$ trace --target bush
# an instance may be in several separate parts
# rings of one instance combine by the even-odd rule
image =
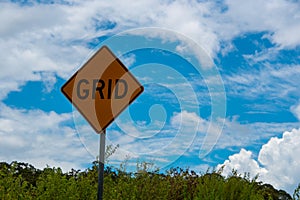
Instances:
[[[138,169],[136,173],[128,173],[123,170],[110,167],[105,167],[104,180],[104,199],[117,199],[140,200],[165,199],[174,200],[207,199],[211,200],[220,199],[247,199],[251,200],[268,199],[293,199],[285,191],[273,189],[273,186],[256,181],[256,178],[250,179],[249,173],[242,176],[233,171],[232,175],[228,177],[222,176],[220,171],[207,171],[205,174],[199,175],[194,172],[187,169],[175,168],[170,169],[165,173],[161,173],[157,170],[149,171],[147,163],[138,164]],[[24,163],[13,162],[10,164],[4,163],[0,163],[0,199],[10,200],[11,199],[74,199],[96,199],[97,195],[97,186],[98,182],[97,163],[95,162],[91,168],[84,171],[74,170],[64,174],[60,168],[53,168],[47,167],[42,170],[37,170],[31,165]],[[294,199],[299,199],[300,184],[293,194]]]

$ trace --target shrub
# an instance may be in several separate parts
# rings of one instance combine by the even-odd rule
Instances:
[[[161,173],[157,170],[149,170],[149,165],[142,163],[138,163],[138,169],[136,173],[128,172],[108,166],[105,168],[104,179],[104,199],[150,200],[155,199],[180,200],[201,199],[207,200],[224,199],[247,199],[251,200],[268,199],[292,199],[291,196],[282,190],[276,190],[273,186],[257,182],[256,178],[250,179],[250,174],[240,175],[233,171],[232,175],[225,177],[221,175],[221,171],[208,171],[204,174],[200,175],[188,169],[172,168],[164,173]],[[0,199],[10,200],[11,199],[72,199],[96,199],[97,195],[98,173],[97,162],[90,168],[83,171],[73,169],[67,173],[63,173],[60,168],[53,168],[47,167],[42,170],[37,170],[30,164],[14,162],[10,164],[4,163],[0,163]],[[293,194],[294,199],[299,199],[300,184]]]

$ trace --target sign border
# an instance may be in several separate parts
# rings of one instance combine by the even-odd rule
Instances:
[[[95,132],[99,134],[104,132],[109,125],[129,106],[144,90],[144,88],[137,79],[133,76],[128,69],[110,49],[105,45],[103,45],[97,52],[93,54],[93,56],[86,61],[67,81],[66,84],[65,82],[61,88],[61,91],[64,95],[70,101],[72,105],[76,107],[76,108],[79,112],[92,127],[95,131]],[[74,102],[73,104],[72,98],[70,98],[64,90],[64,89],[68,84],[69,82],[75,78],[76,78],[77,74],[87,65],[88,65],[91,60],[101,51],[104,49],[106,49],[114,58],[118,63],[129,75],[134,81],[140,85],[140,91],[138,92],[136,96],[129,101],[128,105],[123,108],[108,122],[106,126],[100,128],[102,128],[101,130],[97,130],[95,126],[92,124],[84,113]]]

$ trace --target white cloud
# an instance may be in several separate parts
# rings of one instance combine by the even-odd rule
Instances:
[[[201,40],[201,46],[203,46],[210,52],[217,47],[215,34],[209,29],[207,25],[198,20],[197,16],[203,18],[203,15],[208,13],[207,5],[203,3],[170,2],[150,1],[140,1],[135,3],[124,1],[103,2],[95,1],[79,1],[73,4],[35,4],[32,6],[21,6],[14,3],[2,2],[0,8],[0,22],[2,25],[0,29],[1,65],[0,85],[5,85],[8,87],[2,89],[0,98],[3,99],[11,91],[18,90],[21,85],[30,80],[41,80],[41,78],[34,73],[42,71],[51,72],[65,78],[78,67],[88,53],[87,43],[90,39],[132,28],[148,26],[155,26],[174,29],[191,37],[197,37],[196,41]],[[111,30],[104,26],[109,22],[117,24]],[[179,18],[182,23],[177,23]],[[198,37],[200,32],[202,37]]]
[[[240,70],[238,74],[227,75],[223,76],[224,81],[230,95],[238,96],[249,99],[257,99],[258,97],[262,97],[267,100],[272,100],[276,99],[279,101],[284,101],[290,98],[291,94],[295,97],[295,95],[300,97],[298,91],[298,85],[300,84],[299,77],[300,73],[300,69],[299,65],[269,64],[262,64],[260,69],[247,70]]]
[[[209,121],[201,118],[195,113],[183,110],[182,112],[174,113],[169,122],[160,121],[156,122],[154,121],[150,124],[141,123],[137,125],[127,120],[131,117],[126,115],[117,119],[115,125],[119,128],[112,127],[107,130],[107,144],[120,145],[118,150],[111,158],[111,163],[120,164],[129,155],[131,163],[138,160],[155,161],[158,167],[164,167],[176,160],[180,156],[187,152],[186,156],[195,153],[199,153],[199,149],[206,150],[210,150],[209,148],[205,149],[202,145],[209,126]],[[234,118],[225,120],[225,125],[219,139],[215,138],[215,133],[208,134],[213,139],[208,139],[207,143],[214,149],[229,149],[233,147],[245,148],[251,145],[263,145],[261,141],[277,135],[284,130],[300,125],[293,123],[263,123],[241,124]],[[98,146],[99,140],[98,135],[90,133],[94,131],[86,123],[83,119],[80,121],[75,120],[76,127],[81,139],[92,157],[96,157],[98,153]],[[80,124],[83,122],[85,125]]]
[[[182,1],[143,1],[133,2],[115,0],[110,2],[96,1],[78,1],[67,4],[35,4],[31,6],[21,6],[15,3],[7,2],[2,2],[0,8],[0,52],[1,68],[0,85],[7,85],[1,89],[0,99],[4,98],[11,91],[18,90],[26,81],[42,79],[34,73],[41,71],[51,72],[65,78],[69,76],[75,70],[88,54],[87,42],[91,39],[109,34],[116,33],[131,28],[155,26],[174,30],[194,40],[212,57],[220,48],[220,41],[224,40],[229,41],[237,35],[250,31],[270,31],[273,42],[284,47],[292,47],[300,44],[299,27],[299,5],[291,1],[258,0],[249,2],[244,2],[233,0],[228,0],[223,4],[210,2]],[[106,25],[110,23],[115,24],[112,28]],[[227,7],[227,11],[221,11],[223,6]]]
[[[251,174],[250,175],[254,176],[258,174],[261,176],[263,176],[266,172],[267,170],[263,168],[260,167],[257,161],[253,159],[252,152],[250,151],[248,151],[242,148],[238,154],[236,154],[229,156],[229,159],[227,160],[221,165],[218,165],[218,168],[222,166],[223,165],[225,165],[225,166],[222,173],[225,175],[227,175],[231,174],[232,170],[238,170],[239,173],[249,172]]]
[[[300,121],[300,102],[299,104],[291,106],[290,110],[291,110],[292,113],[296,116],[299,121]]]
[[[117,152],[111,156],[110,161],[112,163],[122,163],[127,156],[129,156],[132,162],[136,162],[137,159],[149,162],[155,161],[155,163],[158,167],[162,168],[174,162],[190,148],[197,134],[199,126],[204,127],[201,131],[203,130],[208,123],[202,119],[195,113],[184,111],[177,113],[173,113],[169,122],[153,122],[153,124],[141,124],[138,126],[129,121],[123,121],[119,119],[111,126],[115,126],[107,130],[107,145],[111,144],[114,145],[119,145]],[[98,146],[99,136],[95,134],[91,134],[92,129],[86,126],[86,124],[80,116],[79,118],[75,120],[76,127],[82,141],[91,155],[95,157],[98,153]],[[204,133],[201,135],[202,139],[205,135]]]
[[[70,75],[89,52],[85,46],[72,42],[79,39],[75,37],[69,38],[62,38],[61,34],[68,31],[65,25],[70,23],[69,18],[73,18],[67,13],[68,7],[66,6],[46,5],[22,6],[12,3],[0,3],[0,21],[2,25],[0,29],[0,54],[1,66],[0,82],[1,88],[0,99],[4,99],[9,92],[19,90],[20,86],[31,80],[36,81],[43,81],[43,78],[39,72],[47,72],[50,77],[55,75],[55,74],[64,78]],[[48,77],[46,81],[50,79]]]
[[[194,40],[212,56],[220,49],[220,41],[229,41],[233,38],[247,32],[267,31],[271,40],[281,48],[292,48],[300,44],[300,35],[299,4],[292,1],[257,0],[248,2],[233,0],[226,0],[223,6],[228,7],[222,12],[217,3],[190,1],[141,1],[133,2],[113,0],[113,1],[77,1],[69,5],[56,4],[52,5],[35,4],[34,6],[22,6],[12,3],[0,3],[0,61],[0,100],[5,98],[9,92],[19,90],[22,85],[31,80],[45,81],[46,89],[50,91],[56,75],[65,78],[69,77],[86,57],[90,51],[87,46],[87,42],[95,38],[119,32],[127,29],[148,26],[167,28],[174,30]],[[69,159],[75,159],[71,151],[78,152],[79,157],[83,154],[82,149],[69,146],[70,140],[77,144],[68,133],[76,134],[59,123],[70,119],[70,115],[60,115],[54,112],[46,113],[42,111],[28,111],[14,109],[1,105],[0,134],[2,147],[1,152],[11,149],[11,153],[0,154],[4,160],[21,159],[27,155],[37,164],[41,156],[48,155],[42,165],[47,162],[58,163],[59,155],[70,164]],[[254,97],[259,94],[266,94],[266,98],[287,97],[290,93],[298,91],[299,81],[299,66],[286,67],[274,70],[267,68],[259,72],[244,73],[227,78],[234,93]],[[183,124],[190,125],[200,119],[191,112],[182,113],[172,117],[174,122],[184,116]],[[183,142],[174,143],[174,147],[181,147],[189,144],[191,137],[180,137]],[[171,138],[165,138],[165,143],[161,143],[160,139],[149,141],[156,145],[165,144]],[[109,29],[102,25],[108,22],[116,23],[114,27]],[[229,138],[223,141],[224,146],[236,143],[232,139],[228,144]],[[133,147],[136,151],[140,148],[146,147],[144,143]],[[176,148],[170,148],[169,153],[176,153]],[[182,98],[191,99],[191,95],[182,95]],[[242,152],[244,157],[250,156],[247,152]],[[189,126],[184,126],[186,132],[190,131]],[[293,110],[298,114],[298,106]],[[122,138],[129,143],[131,141],[127,138]],[[158,146],[151,146],[151,148],[161,148]],[[131,145],[125,146],[130,150]],[[205,120],[200,125],[206,124]],[[246,133],[246,138],[251,138]],[[133,58],[128,62],[134,62]],[[204,126],[200,130],[206,130]]]
[[[180,126],[186,126],[191,128],[192,131],[194,127],[194,131],[191,132],[193,132],[199,130],[199,129],[203,130],[203,127],[199,128],[197,127],[201,124],[205,122],[204,120],[199,117],[196,113],[190,113],[184,110],[183,111],[179,113],[175,113],[173,117],[171,119],[171,123],[173,127],[177,127],[180,128]]]
[[[237,116],[232,118],[228,118],[226,119],[222,133],[215,147],[217,149],[226,149],[232,147],[237,147],[244,148],[248,146],[255,145],[263,145],[262,141],[267,139],[271,137],[277,136],[286,130],[289,130],[300,125],[299,123],[295,122],[278,123],[274,122],[265,122],[241,123],[239,122]]]
[[[48,113],[40,110],[27,110],[13,109],[0,103],[0,160],[10,162],[14,160],[28,162],[39,168],[46,167],[47,164],[53,166],[60,167],[65,171],[69,170],[72,168],[85,168],[81,165],[92,161],[87,157],[87,153],[76,135],[76,131],[62,124],[67,123],[72,119],[70,114],[58,114],[52,111]]]
[[[300,23],[299,6],[298,2],[282,0],[256,0],[244,2],[245,1],[232,0],[228,0],[224,2],[227,7],[227,12],[220,14],[220,17],[225,18],[223,19],[230,23],[224,23],[223,29],[220,29],[221,33],[226,37],[231,39],[233,35],[237,36],[238,34],[242,34],[246,32],[257,32],[268,31],[272,33],[271,40],[276,44],[280,46],[285,47],[292,48],[300,44],[300,38],[299,34],[300,28]]]
[[[130,68],[136,61],[136,56],[134,54],[130,54],[126,56],[122,56],[119,58],[124,65],[128,68],[130,69]]]
[[[254,159],[251,151],[247,151],[243,149],[238,153],[231,156],[222,164],[217,166],[219,167],[225,165],[224,169],[223,174],[226,175],[230,174],[231,170],[234,169],[241,173],[250,172],[252,176],[259,174],[259,180],[263,181],[263,182],[272,184],[275,188],[279,189],[283,189],[287,191],[292,194],[294,190],[297,186],[300,181],[300,160],[298,159],[300,152],[300,129],[293,129],[292,131],[283,133],[282,138],[273,137],[264,145],[262,147],[258,155],[258,160]]]

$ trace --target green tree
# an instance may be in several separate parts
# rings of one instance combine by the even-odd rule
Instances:
[[[299,200],[300,198],[300,183],[299,183],[297,188],[295,190],[293,195],[293,199],[295,200]]]

